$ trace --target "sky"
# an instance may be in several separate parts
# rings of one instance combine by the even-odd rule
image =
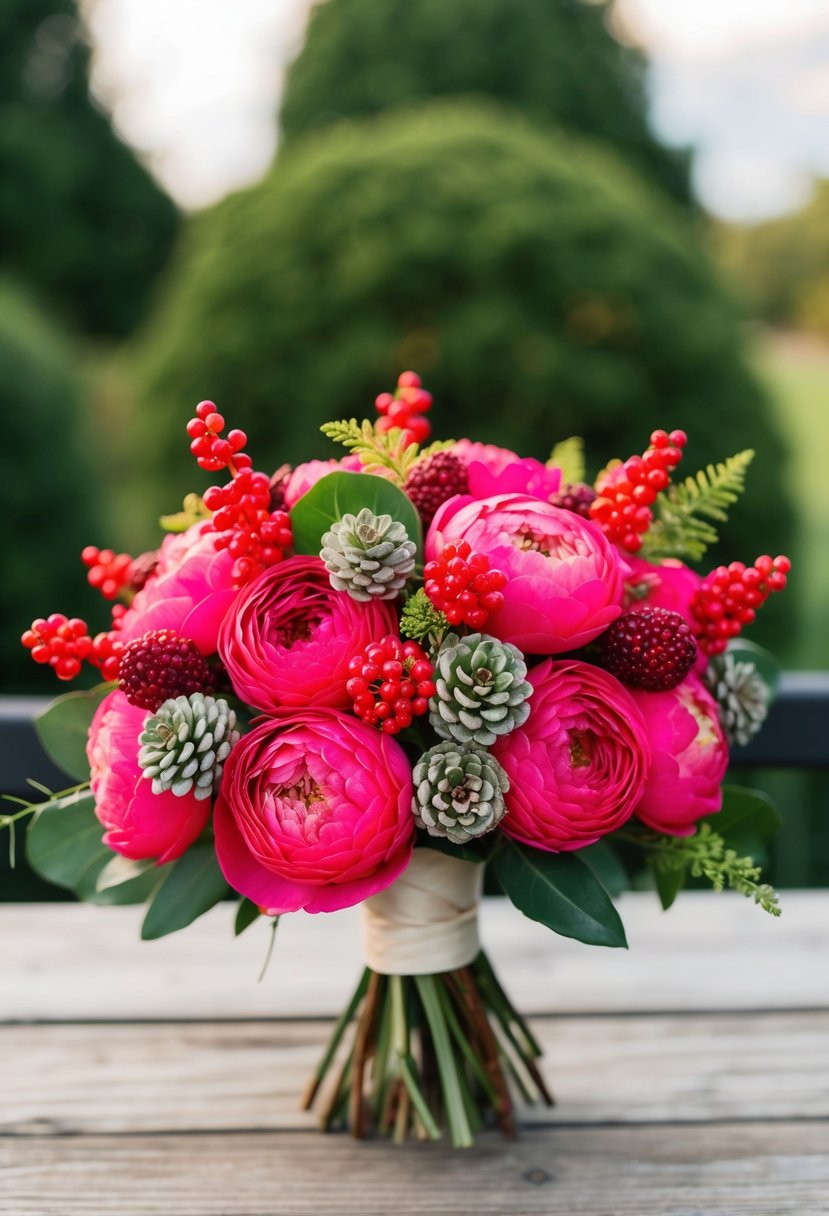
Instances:
[[[829,0],[617,0],[618,17],[628,36],[645,48],[651,61],[652,123],[664,142],[696,147],[695,186],[703,205],[722,218],[751,222],[786,212],[807,201],[814,176],[829,176]],[[275,115],[283,71],[301,46],[310,0],[84,0],[95,48],[93,83],[123,137],[133,144],[174,197],[186,208],[200,208],[257,179],[269,166],[276,147]]]

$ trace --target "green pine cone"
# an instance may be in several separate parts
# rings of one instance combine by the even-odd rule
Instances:
[[[224,762],[241,735],[236,726],[236,715],[224,699],[193,692],[189,697],[181,696],[166,700],[154,714],[146,719],[139,740],[140,748],[138,758],[143,777],[151,780],[153,793],[171,792],[178,797],[192,793],[199,800],[211,797],[220,779]]]
[[[526,721],[530,711],[528,700],[534,690],[526,679],[527,669],[521,652],[512,644],[478,633],[462,638],[455,634],[448,634],[440,647],[435,662],[436,693],[430,702],[430,722],[441,738],[488,746]]]
[[[760,729],[766,719],[771,698],[771,690],[752,662],[737,660],[727,651],[712,660],[706,672],[706,682],[718,705],[720,721],[727,739],[730,745],[745,745]]]
[[[489,753],[475,746],[459,746],[452,741],[435,745],[421,756],[414,768],[413,775],[415,791],[413,809],[417,826],[426,829],[430,836],[443,837],[456,844],[465,844],[495,828],[506,812],[504,795],[509,788],[509,779],[500,764]]]
[[[373,598],[392,599],[398,595],[415,566],[416,543],[409,538],[404,525],[387,514],[377,516],[368,508],[364,508],[356,515],[346,514],[323,535],[320,556],[327,568],[331,584],[337,591],[345,591],[356,600],[367,601]]]

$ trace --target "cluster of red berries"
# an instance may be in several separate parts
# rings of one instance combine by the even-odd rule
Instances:
[[[213,512],[212,525],[216,532],[215,546],[218,550],[227,549],[234,559],[233,576],[235,585],[240,588],[266,568],[281,562],[293,541],[289,514],[282,510],[272,511],[270,479],[266,474],[244,468],[226,485],[209,487],[204,496],[205,506]]]
[[[126,645],[121,654],[118,674],[119,686],[131,704],[154,712],[168,699],[197,692],[210,693],[213,689],[213,675],[204,658],[192,640],[181,636],[171,629],[160,629],[149,631]]]
[[[704,580],[693,596],[691,610],[696,622],[696,634],[700,648],[710,657],[724,652],[729,640],[739,635],[743,627],[753,622],[758,608],[765,602],[771,593],[782,590],[786,585],[791,563],[788,557],[763,555],[757,558],[752,567],[739,562],[715,568]]]
[[[697,645],[690,626],[681,614],[662,608],[645,606],[625,613],[613,623],[600,639],[599,646],[601,665],[625,684],[650,691],[666,691],[678,686],[692,668],[697,656]]]
[[[459,458],[448,451],[442,451],[417,462],[408,474],[404,486],[405,492],[417,509],[425,529],[430,525],[439,507],[452,496],[468,493],[468,477],[466,465]]]
[[[490,615],[502,607],[504,600],[502,591],[507,581],[506,575],[498,569],[491,569],[487,555],[473,552],[467,540],[446,545],[437,559],[427,563],[424,570],[424,586],[426,594],[436,609],[442,611],[451,625],[467,624],[474,629],[482,629]]]
[[[429,698],[435,694],[434,669],[422,647],[414,641],[403,641],[395,635],[387,635],[381,641],[371,644],[360,654],[353,656],[348,665],[349,678],[345,688],[354,701],[354,713],[370,726],[378,725],[383,732],[394,735],[410,725],[414,717],[424,715],[428,710]]]
[[[88,569],[87,580],[92,587],[100,591],[101,595],[108,600],[115,599],[131,582],[131,570],[134,559],[127,553],[117,554],[111,549],[102,549],[89,545],[81,551],[81,560]]]
[[[213,472],[229,467],[235,471],[251,467],[251,458],[241,450],[247,445],[247,436],[244,431],[237,429],[230,430],[225,438],[220,437],[225,427],[225,420],[211,401],[201,401],[196,408],[196,416],[188,422],[186,429],[191,439],[190,449],[201,469]]]
[[[376,425],[377,432],[381,434],[396,428],[403,429],[407,443],[423,443],[431,434],[431,425],[423,415],[432,407],[432,396],[427,390],[423,389],[420,377],[412,371],[407,371],[400,374],[394,393],[383,392],[375,400],[376,409],[381,416]]]
[[[99,669],[106,680],[114,679],[117,674],[123,644],[105,633],[98,634],[94,639],[90,636],[86,622],[80,618],[67,618],[64,614],[54,613],[47,618],[37,618],[23,634],[21,640],[24,647],[29,650],[35,663],[50,665],[61,680],[72,680],[80,673],[84,660]]]
[[[599,478],[596,485],[597,496],[589,506],[590,518],[600,526],[609,540],[631,553],[641,549],[642,538],[650,526],[653,517],[650,507],[660,492],[665,490],[669,484],[671,471],[679,464],[687,438],[682,430],[674,430],[669,434],[662,430],[656,430],[651,434],[649,447],[642,456],[632,456],[620,466],[614,466]]]

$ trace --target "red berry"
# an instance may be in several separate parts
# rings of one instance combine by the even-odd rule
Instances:
[[[482,628],[491,613],[498,610],[504,604],[501,590],[506,584],[506,577],[501,570],[490,570],[488,557],[483,554],[472,554],[469,544],[465,541],[445,546],[438,559],[427,563],[424,570],[426,594],[436,608],[444,613],[451,625],[465,623],[476,629]]]
[[[626,684],[650,691],[665,691],[678,685],[693,667],[697,653],[697,646],[690,627],[682,615],[662,608],[645,607],[625,612],[600,638],[601,665]]]
[[[785,587],[792,562],[784,554],[773,559],[768,555],[761,555],[750,568],[741,562],[733,562],[727,567],[718,567],[709,573],[695,593],[691,603],[691,611],[695,621],[695,631],[700,648],[710,657],[723,652],[730,638],[738,636],[743,626],[754,622],[757,610],[771,594]]]
[[[385,733],[395,734],[410,725],[413,717],[428,712],[428,696],[434,694],[434,686],[431,680],[433,668],[424,651],[415,641],[403,642],[396,635],[387,635],[381,641],[369,644],[364,651],[351,657],[348,664],[349,679],[346,684],[346,690],[353,701],[354,714],[371,725],[379,725]]]
[[[650,446],[642,456],[634,455],[622,464],[617,462],[602,473],[596,481],[596,498],[588,505],[587,516],[600,526],[610,541],[631,552],[641,549],[643,535],[648,529],[652,519],[651,506],[659,493],[668,488],[671,470],[679,463],[686,440],[684,432],[657,430],[651,434]]]
[[[180,636],[169,628],[150,631],[126,645],[120,657],[119,672],[119,687],[131,703],[154,712],[167,699],[196,692],[210,692],[214,685],[213,676],[205,660],[192,640]]]

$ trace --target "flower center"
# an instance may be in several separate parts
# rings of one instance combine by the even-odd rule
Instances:
[[[680,695],[681,703],[693,717],[697,726],[697,734],[693,744],[703,748],[712,746],[717,744],[718,738],[712,719],[704,707],[699,704],[691,690],[681,690]]]
[[[300,609],[297,614],[281,625],[270,630],[270,640],[274,644],[289,650],[297,641],[307,641],[322,620],[322,615],[310,608],[306,610]]]
[[[322,788],[306,770],[290,787],[285,787],[277,794],[278,814],[282,829],[290,835],[302,838],[306,843],[314,844],[319,842],[321,830],[332,820],[334,813]]]
[[[512,543],[522,551],[537,551],[545,557],[559,561],[563,561],[578,557],[588,557],[590,553],[589,547],[580,535],[553,534],[540,532],[524,522],[512,539]]]
[[[593,737],[588,730],[573,730],[569,734],[569,749],[571,768],[584,768],[590,765],[593,758]]]

